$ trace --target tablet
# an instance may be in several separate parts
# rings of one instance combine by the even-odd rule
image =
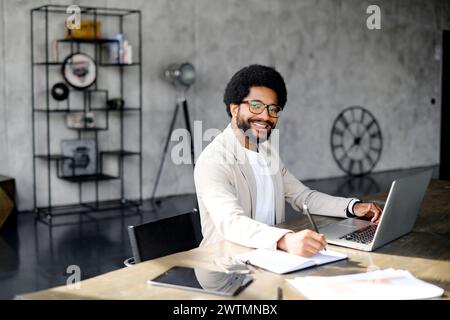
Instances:
[[[221,295],[230,296],[235,295],[252,282],[253,278],[247,274],[237,274],[233,273],[229,274],[222,272],[212,271],[199,268],[191,268],[178,266],[174,266],[162,274],[147,282],[152,285],[169,287],[196,291]]]

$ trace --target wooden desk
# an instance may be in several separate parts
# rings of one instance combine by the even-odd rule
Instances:
[[[348,260],[338,262],[285,275],[279,275],[258,269],[253,272],[254,282],[233,299],[276,299],[278,286],[283,287],[284,299],[304,299],[302,295],[288,284],[285,279],[298,276],[315,275],[327,276],[365,272],[369,270],[388,268],[404,269],[413,273],[417,277],[446,289],[444,299],[450,296],[450,181],[432,181],[423,204],[421,212],[413,232],[371,253],[348,249],[330,245],[330,249],[348,254]],[[80,289],[73,289],[63,286],[16,297],[18,299],[191,299],[224,299],[224,297],[214,295],[148,285],[147,280],[156,276],[175,265],[205,268],[218,271],[212,260],[217,257],[230,256],[251,250],[250,249],[224,241],[211,246],[199,248],[144,262],[129,268],[125,268],[82,281]],[[297,220],[282,225],[298,230],[309,226],[306,219],[302,217]],[[318,216],[317,221],[320,227],[336,219]],[[368,199],[382,200],[386,198],[386,193],[368,197]]]

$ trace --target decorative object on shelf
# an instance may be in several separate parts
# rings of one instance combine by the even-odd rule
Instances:
[[[67,114],[66,119],[67,127],[70,128],[76,129],[85,128],[95,128],[95,114],[92,112],[72,112]]]
[[[132,64],[132,47],[127,40],[124,41],[123,50],[123,63],[126,64]]]
[[[105,38],[106,40],[110,40],[113,42],[104,43],[103,48],[105,53],[105,57],[102,63],[109,64],[132,64],[132,47],[129,43],[125,38],[124,34],[120,33],[113,36]]]
[[[60,62],[59,61],[59,53],[58,42],[60,42],[56,39],[55,39],[51,41],[52,45],[52,61],[56,63]]]
[[[107,101],[107,105],[109,109],[114,110],[119,110],[123,108],[125,103],[124,99],[120,98],[112,98]]]
[[[371,172],[380,159],[382,151],[382,136],[379,124],[371,112],[364,108],[359,106],[351,106],[342,111],[335,120],[332,127],[330,141],[333,157],[340,168],[349,175],[354,176],[362,176]]]
[[[83,53],[75,53],[68,56],[63,62],[62,71],[64,79],[73,87],[80,90],[85,89],[91,86],[96,81],[97,71],[95,62],[92,58],[87,55]]]
[[[69,139],[61,141],[61,147],[62,155],[66,157],[70,157],[70,159],[64,159],[62,162],[62,175],[66,177],[84,175],[92,175],[97,173],[97,151],[95,139]]]
[[[74,28],[70,29],[66,27],[66,38],[69,39],[101,39],[102,35],[101,26],[101,21],[89,20],[81,20],[80,23],[80,28],[78,29]]]
[[[55,84],[54,84],[51,90],[51,94],[54,99],[58,101],[62,101],[68,98],[69,94],[69,89],[65,83],[60,82]]]

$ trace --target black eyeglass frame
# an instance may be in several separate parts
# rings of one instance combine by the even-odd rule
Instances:
[[[249,111],[254,114],[260,114],[265,110],[263,109],[267,109],[268,115],[271,117],[275,118],[279,118],[280,114],[283,110],[280,106],[276,105],[268,105],[259,100],[255,99],[251,99],[251,100],[245,100],[241,101],[241,104],[247,104],[249,108]],[[265,107],[261,109],[261,112],[255,112],[255,109],[251,106],[251,102],[254,101],[255,101],[262,104]],[[276,114],[275,116],[271,114],[271,112],[269,109],[269,107],[276,107],[277,109]]]

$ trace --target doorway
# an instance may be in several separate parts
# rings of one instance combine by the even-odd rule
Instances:
[[[450,180],[450,130],[448,124],[450,121],[450,30],[443,30],[442,57],[442,79],[441,90],[442,94],[441,105],[441,130],[440,153],[440,168],[439,179]]]

